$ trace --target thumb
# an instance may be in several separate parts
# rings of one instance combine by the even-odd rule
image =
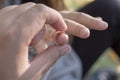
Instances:
[[[22,79],[20,80],[32,80],[30,79],[35,80],[32,78],[36,78],[36,76],[39,76],[40,79],[49,69],[60,57],[66,54],[70,53],[71,49],[71,47],[67,44],[63,44],[65,45],[57,46],[52,46],[48,48],[43,52],[39,55],[36,56],[31,63],[31,65],[25,73],[26,74],[22,74],[25,76],[21,76]]]

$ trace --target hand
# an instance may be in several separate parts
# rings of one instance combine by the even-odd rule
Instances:
[[[74,12],[66,11],[62,11],[60,12],[63,17],[65,22],[66,22],[68,29],[65,31],[69,34],[73,34],[72,35],[82,38],[86,38],[89,37],[90,33],[89,29],[90,31],[90,29],[97,30],[103,30],[107,29],[108,25],[108,24],[99,17],[100,18],[95,18],[87,14],[80,12]],[[68,42],[66,39],[66,37],[69,37],[66,35],[64,35],[64,37],[59,39],[57,36],[59,35],[57,34],[61,34],[57,32],[48,25],[45,26],[48,26],[46,30],[46,32],[43,39],[36,45],[35,46],[37,52],[41,52],[47,48],[49,46],[53,44],[50,44],[50,40],[51,42],[52,43],[63,44]],[[41,46],[42,44],[42,48]]]
[[[81,38],[85,38],[89,37],[90,33],[88,33],[90,29],[96,30],[103,30],[107,29],[108,25],[108,24],[99,17],[100,18],[96,18],[84,13],[80,12],[74,12],[66,11],[62,11],[60,12],[64,19],[66,23],[68,28],[67,31],[68,33]],[[87,28],[89,29],[88,32],[86,28]]]
[[[29,61],[28,56],[28,49],[31,43],[35,42],[37,45],[37,42],[36,37],[39,36],[41,41],[41,39],[43,34],[44,34],[42,30],[44,29],[44,25],[47,24],[51,25],[56,31],[58,31],[65,32],[67,28],[65,24],[63,19],[60,14],[56,11],[41,4],[30,3],[26,3],[26,4],[11,6],[4,8],[1,10],[0,11],[0,76],[1,80],[39,80],[55,61],[61,56],[70,52],[70,46],[66,44],[61,45],[57,46],[53,46],[49,47],[40,54],[42,55],[36,55],[32,61]],[[59,37],[63,36],[67,34],[63,34]],[[38,76],[39,74],[39,78]]]
[[[97,30],[103,30],[107,29],[108,25],[107,23],[103,21],[99,16],[99,18],[95,18],[87,14],[80,12],[75,12],[63,11],[61,12],[60,12],[63,17],[65,22],[66,22],[67,26],[68,27],[66,31],[68,34],[72,34],[73,35],[81,38],[85,38],[89,37],[90,33],[89,31],[90,29]],[[48,25],[45,25],[47,29],[46,29],[44,37],[43,36],[42,40],[39,41],[39,35],[36,40],[38,40],[36,41],[40,43],[37,44],[33,43],[37,53],[41,54],[41,52],[42,52],[50,46],[56,44],[56,45],[63,44],[67,43],[69,41],[65,39],[69,39],[67,38],[69,37],[60,31],[57,31],[52,28]],[[60,37],[62,34],[62,38]]]

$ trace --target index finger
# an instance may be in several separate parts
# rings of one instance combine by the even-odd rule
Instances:
[[[17,22],[18,20],[19,23],[26,24],[25,22],[29,23],[30,24],[34,22],[35,22],[40,26],[44,25],[45,24],[50,24],[53,28],[57,30],[64,31],[68,28],[67,27],[62,17],[58,11],[57,13],[57,11],[42,4],[37,4],[35,5],[31,8],[27,10],[25,10],[27,11],[21,14],[17,16],[19,17],[18,18],[13,20]],[[43,24],[40,23],[43,22]],[[13,14],[15,14],[14,12]],[[16,9],[17,11],[17,8]]]
[[[58,12],[53,9],[46,6],[42,4],[38,4],[34,5],[34,6],[23,13],[16,18],[14,19],[13,23],[14,25],[18,24],[22,27],[19,27],[24,30],[22,31],[26,31],[24,35],[24,37],[25,38],[26,38],[25,36],[27,36],[27,38],[31,39],[33,39],[36,34],[40,31],[45,24],[48,24],[52,26],[55,30],[60,31],[66,31],[67,27],[62,17],[59,12]],[[10,15],[12,15],[16,14],[14,13],[12,14]],[[17,8],[16,9],[17,11]]]

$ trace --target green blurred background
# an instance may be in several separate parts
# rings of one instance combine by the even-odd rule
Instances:
[[[66,6],[67,6],[69,10],[73,11],[77,9],[79,6],[79,8],[82,7],[91,2],[95,0],[64,0],[66,4]]]

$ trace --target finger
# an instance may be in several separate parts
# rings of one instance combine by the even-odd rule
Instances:
[[[34,46],[40,43],[41,38],[44,38],[45,34],[47,30],[46,31],[46,27],[43,27],[35,36],[30,44],[32,46]],[[50,33],[46,34],[46,35],[50,35],[48,34]]]
[[[50,46],[57,45],[62,45],[68,43],[69,40],[68,35],[67,35],[64,33],[60,31],[56,31],[48,25],[45,26],[47,27],[42,28],[42,31],[41,29],[37,35],[36,35],[34,39],[31,43],[30,45],[33,46],[37,54],[38,52],[41,53],[42,52]]]
[[[50,41],[51,41],[55,44],[57,45],[61,45],[67,43],[68,43],[69,39],[68,41],[68,35],[64,33],[66,32],[58,31],[57,31],[52,28],[48,25],[47,24],[46,34],[45,32],[44,39],[49,42]]]
[[[4,15],[5,14],[14,9],[19,6],[17,5],[11,5],[13,6],[9,6],[4,8],[0,10],[0,16]]]
[[[69,45],[65,45],[61,46],[53,46],[47,49],[41,54],[35,57],[33,61],[31,62],[31,66],[30,67],[23,75],[23,77],[22,75],[20,80],[31,80],[33,76],[34,77],[37,73],[38,74],[42,75],[39,77],[43,77],[41,76],[43,75],[47,72],[45,71],[49,71],[48,70],[61,56],[66,54],[70,52],[71,49]]]
[[[63,33],[59,32],[61,33],[57,32],[56,33],[55,38],[52,39],[54,39],[53,42],[57,45],[62,45],[69,42],[69,38],[67,34]]]
[[[62,16],[65,18],[73,20],[83,25],[84,25],[90,29],[101,30],[105,30],[108,26],[108,24],[107,23],[103,21],[93,17],[87,14],[80,12],[71,12],[63,11],[65,12],[61,12]]]
[[[48,45],[48,41],[41,39],[43,40],[40,40],[37,44],[33,46],[37,54],[41,54],[44,50],[48,48],[49,44]],[[51,43],[50,47],[52,45]]]
[[[59,35],[59,37],[55,36],[58,37],[53,41],[51,41],[47,40],[47,41],[43,39],[42,39],[35,45],[33,45],[34,48],[37,54],[41,54],[44,50],[51,46],[56,45],[61,45],[67,43],[68,43],[68,36],[64,34],[60,34],[62,35]],[[56,39],[57,39],[57,40],[56,41]]]
[[[51,25],[54,29],[62,31],[64,31],[68,28],[67,27],[61,15],[56,11],[51,8],[48,7],[42,4],[38,4],[36,5],[27,12],[34,15],[32,16],[37,15],[35,16],[40,17],[44,14],[45,17],[43,18],[47,18],[46,19],[45,23]],[[43,12],[42,13],[42,11],[43,11]],[[40,13],[41,13],[41,14],[40,15]]]
[[[35,16],[37,13],[37,17],[42,16],[38,13],[41,13],[41,10],[45,12],[44,14],[45,16],[44,17],[48,18],[46,19],[46,23],[50,24],[57,30],[63,30],[63,31],[67,29],[66,25],[65,25],[64,21],[61,16],[58,12],[50,8],[49,8],[46,6],[42,4],[37,4],[30,2],[23,4],[19,6],[13,10],[6,14],[3,15],[8,16],[11,21],[14,20],[16,20],[16,17],[20,16],[23,12],[24,15],[24,12],[28,13],[25,11],[30,10],[27,12],[31,12],[27,14],[31,14],[32,11],[32,13],[36,13]],[[51,21],[51,16],[53,18]],[[13,15],[15,16],[10,16]],[[31,8],[32,7],[34,8]],[[33,12],[34,11],[36,12]]]
[[[44,24],[48,24],[52,26],[53,28],[57,30],[64,31],[68,28],[67,27],[63,19],[60,14],[56,11],[50,8],[45,6],[46,5],[38,4],[34,6],[23,14],[16,19],[15,20],[14,25],[21,24],[19,25],[24,26],[23,31],[26,31],[24,35],[24,38],[28,38],[30,41],[30,39],[34,39],[34,36],[41,30],[44,25]],[[29,35],[29,39],[28,37]]]
[[[34,39],[34,41],[33,39],[30,45],[35,47],[36,51],[39,52],[45,50],[48,46],[52,46],[54,44],[56,45],[60,45],[68,43],[69,39],[68,35],[61,31],[56,31],[48,25],[45,26],[47,27],[43,27],[37,34]]]
[[[74,21],[67,19],[65,19],[65,21],[68,27],[67,32],[68,33],[72,34],[73,35],[81,38],[85,38],[89,37],[90,33],[89,29],[85,27],[85,26],[78,23]]]
[[[67,37],[69,36],[63,33],[53,32],[51,33],[51,31],[49,31],[50,33],[48,33],[44,36],[46,37],[44,37],[36,44],[32,45],[32,47],[33,45],[36,51],[36,53],[41,53],[42,52],[50,46],[57,45],[62,45],[68,43],[69,39],[68,41],[69,38]],[[47,30],[46,32],[48,32]]]

